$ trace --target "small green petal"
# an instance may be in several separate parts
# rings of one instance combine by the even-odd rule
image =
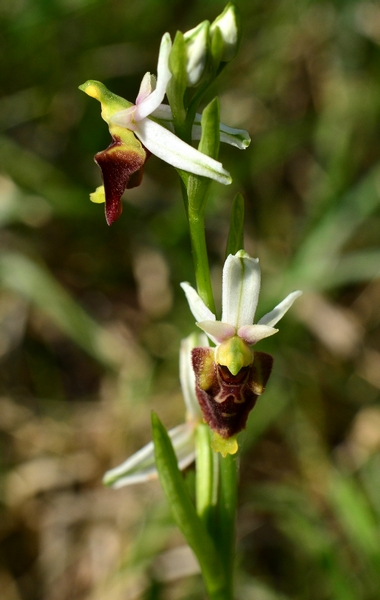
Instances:
[[[90,200],[94,203],[104,203],[105,201],[105,193],[104,186],[98,186],[94,192],[90,194]]]
[[[229,454],[234,455],[238,450],[238,444],[236,436],[232,436],[226,439],[220,436],[217,432],[213,431],[212,434],[212,438],[211,447],[213,451],[221,453],[224,458]]]

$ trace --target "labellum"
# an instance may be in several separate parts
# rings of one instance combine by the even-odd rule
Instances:
[[[122,209],[121,197],[125,189],[129,189],[139,186],[142,180],[144,165],[147,159],[150,155],[136,139],[131,132],[126,131],[123,136],[131,138],[129,145],[120,137],[113,135],[113,141],[107,149],[100,152],[95,155],[95,161],[101,169],[102,173],[105,192],[105,211],[107,223],[110,225],[120,217]]]
[[[272,369],[273,357],[269,354],[257,351],[253,352],[253,361],[250,365],[242,367],[236,375],[232,374],[227,366],[218,364],[215,360],[215,349],[203,347],[193,348],[192,355],[192,363],[196,378],[196,392],[205,422],[222,438],[227,439],[235,435],[245,428],[247,419],[258,398],[264,391]]]

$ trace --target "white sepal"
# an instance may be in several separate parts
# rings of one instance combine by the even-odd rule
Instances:
[[[251,142],[251,138],[246,130],[233,128],[226,125],[222,123],[219,124],[220,138],[220,142],[227,143],[240,149],[245,149],[249,146]],[[201,119],[202,115],[197,113],[194,120],[194,124],[192,130],[192,140],[200,140],[202,132],[201,123]]]
[[[159,120],[174,133],[173,115],[170,106],[167,104],[160,104],[160,106],[152,112],[150,116]]]
[[[220,122],[219,126],[220,136],[220,141],[241,149],[245,149],[249,146],[251,139],[247,131],[242,129],[232,128]],[[162,103],[151,115],[151,117],[158,119],[161,123],[163,125],[171,131],[174,132],[173,118],[170,106]],[[202,114],[197,113],[195,117],[192,129],[192,140],[200,140],[202,132],[201,123]]]
[[[252,325],[258,301],[260,286],[260,273],[259,260],[252,258],[245,252],[241,250],[234,255],[229,255],[225,262],[223,270],[222,293],[222,322],[231,324],[237,329],[244,325]]]
[[[161,104],[166,92],[167,85],[172,75],[169,68],[169,57],[172,46],[171,39],[169,33],[165,33],[162,38],[159,53],[157,69],[157,77],[156,86],[153,92],[138,104],[135,113],[135,120],[140,121],[149,115]]]
[[[149,119],[145,119],[135,124],[134,132],[136,136],[150,152],[176,168],[198,175],[213,179],[225,185],[230,184],[232,180],[230,175],[223,167],[221,163],[200,152],[177,137],[172,133],[157,123]]]
[[[192,365],[191,350],[196,347],[206,347],[209,345],[206,335],[199,332],[191,334],[186,338],[181,341],[180,350],[180,359],[179,363],[180,371],[180,377],[181,387],[186,407],[186,419],[192,421],[202,421],[202,415],[195,391],[196,385],[195,374]]]
[[[266,325],[271,327],[274,325],[282,318],[292,305],[295,300],[301,295],[302,295],[302,291],[295,291],[291,293],[280,303],[271,311],[265,315],[258,321],[258,325]]]
[[[190,309],[194,317],[197,322],[208,321],[215,321],[216,319],[215,315],[208,308],[195,290],[190,284],[186,282],[182,282],[180,285],[185,293]]]
[[[180,376],[181,386],[186,408],[186,422],[172,429],[168,433],[173,444],[179,467],[182,471],[193,462],[195,457],[195,429],[202,420],[202,416],[195,392],[195,375],[192,367],[191,356],[192,349],[197,346],[208,346],[206,335],[199,333],[193,333],[181,342],[180,353]],[[106,472],[103,479],[104,484],[116,488],[156,479],[158,474],[155,462],[154,446],[153,441],[149,443],[130,457],[120,465]]]
[[[103,479],[103,483],[116,489],[120,488],[124,486],[147,481],[158,478],[158,473],[155,463],[154,446],[153,442],[150,442],[117,467],[106,472]],[[193,461],[195,456],[194,433],[195,423],[189,421],[172,429],[168,433],[172,441],[177,458],[179,468],[183,469],[190,465]]]

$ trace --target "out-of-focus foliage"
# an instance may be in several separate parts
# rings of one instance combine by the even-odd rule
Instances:
[[[101,181],[92,156],[109,144],[109,135],[95,105],[76,89],[86,78],[100,79],[115,92],[133,101],[144,71],[155,71],[159,41],[164,31],[186,30],[221,13],[225,3],[175,0],[2,0],[0,8],[1,45],[0,152],[0,442],[1,458],[0,587],[2,600],[116,600],[128,598],[200,598],[203,590],[192,559],[172,525],[158,483],[117,491],[102,489],[101,475],[149,439],[150,410],[154,408],[169,428],[182,420],[177,368],[178,342],[194,325],[177,283],[193,279],[185,219],[175,170],[151,157],[141,187],[126,193],[122,218],[109,229],[105,224],[102,206],[89,203],[88,195]],[[280,334],[261,343],[260,349],[275,355],[275,367],[268,388],[250,417],[243,444],[238,535],[237,597],[246,600],[377,600],[380,587],[380,281],[380,7],[372,1],[237,0],[244,27],[240,54],[225,70],[212,93],[220,95],[222,120],[251,132],[253,145],[243,153],[223,147],[222,160],[235,179],[231,187],[213,184],[208,217],[208,242],[218,291],[233,196],[240,190],[246,199],[246,251],[261,258],[263,280],[261,315],[294,288],[306,292],[281,323]]]

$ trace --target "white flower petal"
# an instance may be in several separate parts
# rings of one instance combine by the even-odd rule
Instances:
[[[159,119],[159,120],[164,122],[165,126],[169,126],[170,127],[172,131],[174,131],[173,118],[171,108],[168,104],[161,104],[158,108],[153,111],[150,116]]]
[[[219,344],[226,340],[235,335],[236,331],[234,327],[228,323],[224,323],[220,321],[204,321],[200,322],[197,322],[196,325],[205,332],[208,336],[215,344]]]
[[[278,332],[278,329],[264,325],[255,324],[253,325],[246,325],[239,328],[238,332],[238,336],[245,340],[248,344],[252,345],[269,336],[273,335]]]
[[[219,124],[220,136],[220,141],[231,145],[240,149],[245,149],[249,146],[251,139],[247,131],[242,129],[232,128],[222,123]],[[153,117],[158,119],[165,127],[170,129],[174,133],[174,129],[172,113],[170,106],[166,104],[162,104],[150,115]],[[192,140],[200,140],[202,131],[201,126],[201,122],[202,114],[197,113],[195,117],[194,124],[192,130]]]
[[[270,312],[261,318],[258,322],[259,325],[266,325],[271,327],[277,323],[284,315],[289,309],[293,303],[302,293],[301,291],[296,291],[291,293],[279,304]]]
[[[259,260],[251,257],[243,251],[240,251],[234,255],[229,255],[225,262],[223,270],[222,295],[222,321],[231,325],[238,329],[244,325],[252,325],[257,305],[260,288],[260,273]]]
[[[180,352],[180,377],[181,387],[186,407],[187,418],[193,422],[202,421],[202,415],[195,391],[196,385],[195,374],[192,365],[191,354],[192,348],[199,347],[209,346],[207,338],[204,334],[198,333],[193,333],[181,341]]]
[[[169,56],[171,51],[172,45],[171,39],[169,33],[165,33],[162,38],[159,53],[157,69],[157,78],[156,87],[154,91],[137,105],[135,116],[135,121],[140,121],[149,115],[161,104],[166,92],[167,85],[172,75],[169,68]]]
[[[213,179],[225,185],[230,184],[232,180],[230,174],[223,168],[222,164],[202,153],[186,143],[162,126],[149,119],[145,119],[135,124],[134,133],[147,149],[152,153],[176,168],[195,174]]]
[[[219,124],[220,136],[220,141],[234,146],[240,149],[245,149],[250,145],[251,139],[247,131],[230,127],[222,123]],[[202,114],[197,113],[194,120],[194,124],[192,130],[192,140],[200,140],[202,131],[201,126],[201,122]]]
[[[180,285],[185,293],[191,311],[196,321],[215,321],[216,317],[206,306],[203,301],[195,290],[190,284],[186,282],[182,282]]]
[[[251,138],[249,134],[246,130],[242,129],[234,128],[228,126],[220,122],[220,141],[223,142],[228,143],[237,147],[240,149],[245,149],[249,146],[251,142]]]
[[[136,99],[136,105],[140,103],[148,96],[149,96],[156,87],[156,79],[151,73],[147,72],[144,76],[140,85],[139,93]]]
[[[115,113],[110,119],[110,123],[120,126],[133,131],[135,128],[134,117],[136,109],[135,104],[130,107],[122,110]]]
[[[117,489],[124,486],[147,481],[158,477],[157,469],[155,465],[154,446],[153,441],[149,443],[117,467],[106,472],[103,479],[103,483]],[[195,455],[194,430],[194,423],[187,422],[176,427],[168,432],[173,444],[174,449],[178,460],[178,465],[181,470],[187,467],[193,462]]]

